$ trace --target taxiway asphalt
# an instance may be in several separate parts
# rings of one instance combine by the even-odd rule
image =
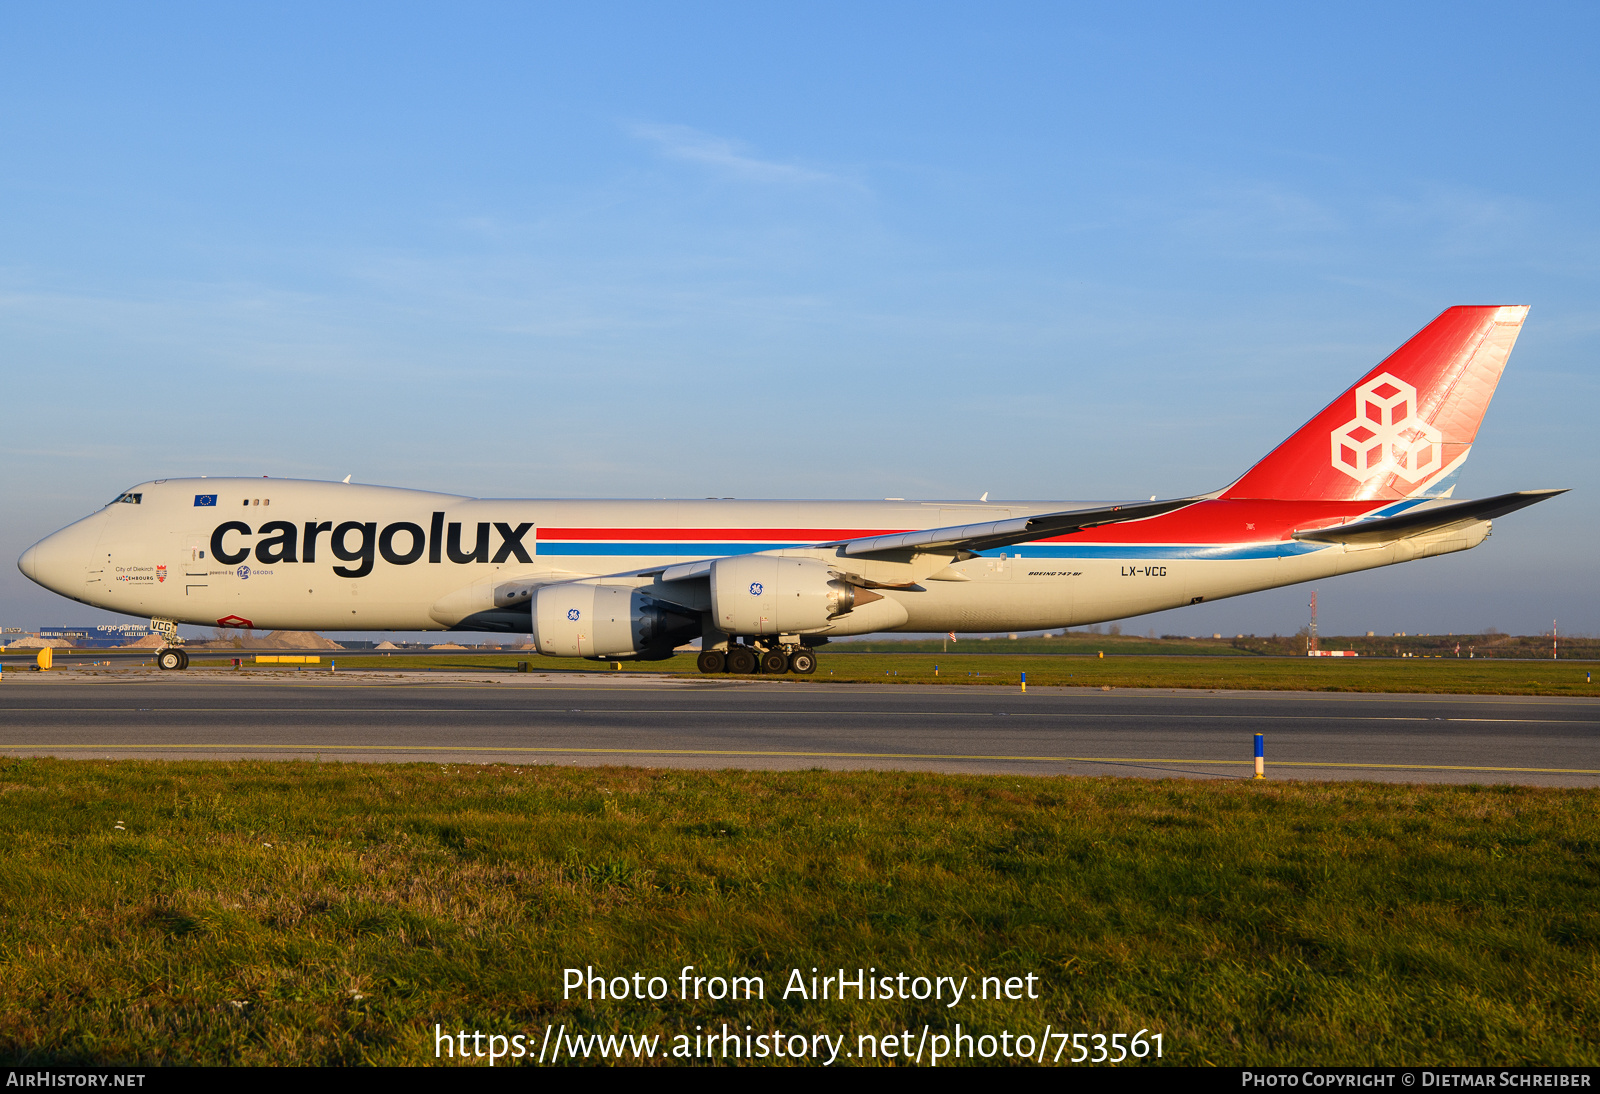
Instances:
[[[673,681],[651,676],[548,676],[373,672],[330,673],[116,670],[6,675],[0,686],[0,754],[86,758],[261,759],[599,764],[710,768],[889,768],[946,772],[1244,778],[1252,774],[1252,735],[1265,733],[1268,778],[1600,786],[1600,700],[1566,698],[1121,689],[1011,688],[984,686],[855,685],[722,679]]]

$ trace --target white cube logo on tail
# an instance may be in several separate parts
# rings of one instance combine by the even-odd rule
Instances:
[[[1418,417],[1415,387],[1385,372],[1356,388],[1356,417],[1331,433],[1333,467],[1362,483],[1380,474],[1393,473],[1410,482],[1418,482],[1440,470],[1442,455],[1442,433]]]

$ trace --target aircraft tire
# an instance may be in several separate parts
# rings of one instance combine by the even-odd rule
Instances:
[[[159,651],[156,658],[158,667],[162,670],[167,671],[179,670],[185,667],[186,663],[182,651],[175,649],[164,649]]]
[[[190,660],[189,656],[185,650],[179,649],[178,651],[181,661],[179,668],[182,670],[186,670],[189,666]]]
[[[809,650],[803,648],[793,652],[789,657],[789,670],[795,674],[806,675],[813,674],[817,666],[817,659],[815,654]]]
[[[789,667],[789,657],[781,650],[770,650],[761,656],[760,663],[761,671],[766,674],[783,674],[787,672]]]
[[[730,649],[727,655],[727,670],[732,673],[741,674],[751,674],[757,672],[758,664],[755,652],[747,647],[738,646]]]
[[[708,650],[700,653],[697,659],[697,666],[699,671],[704,674],[722,673],[728,670],[727,655],[721,651],[715,650]]]

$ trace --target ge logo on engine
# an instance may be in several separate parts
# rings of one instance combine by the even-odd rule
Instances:
[[[572,608],[567,613],[567,618],[571,621],[577,621],[580,617],[580,609]]]
[[[750,584],[750,594],[753,596],[760,596],[763,592],[763,585],[757,581]]]

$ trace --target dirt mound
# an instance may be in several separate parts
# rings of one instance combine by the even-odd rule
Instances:
[[[72,648],[72,642],[62,639],[45,639],[30,636],[18,639],[8,644],[5,648],[10,649]]]
[[[401,648],[391,641],[385,640],[374,647],[375,650],[393,650]]]
[[[166,641],[158,634],[151,634],[125,645],[119,648],[128,649],[158,649],[166,646]]]
[[[304,631],[274,631],[262,638],[256,638],[246,643],[255,648],[339,650],[343,648],[336,642],[314,632]]]
[[[275,631],[264,635],[242,631],[228,637],[221,637],[206,641],[190,641],[185,644],[187,648],[199,650],[220,650],[237,649],[260,650],[343,650],[339,644],[314,632],[304,631]]]
[[[441,643],[428,647],[433,650],[460,650],[468,648],[461,645],[453,643]]]

